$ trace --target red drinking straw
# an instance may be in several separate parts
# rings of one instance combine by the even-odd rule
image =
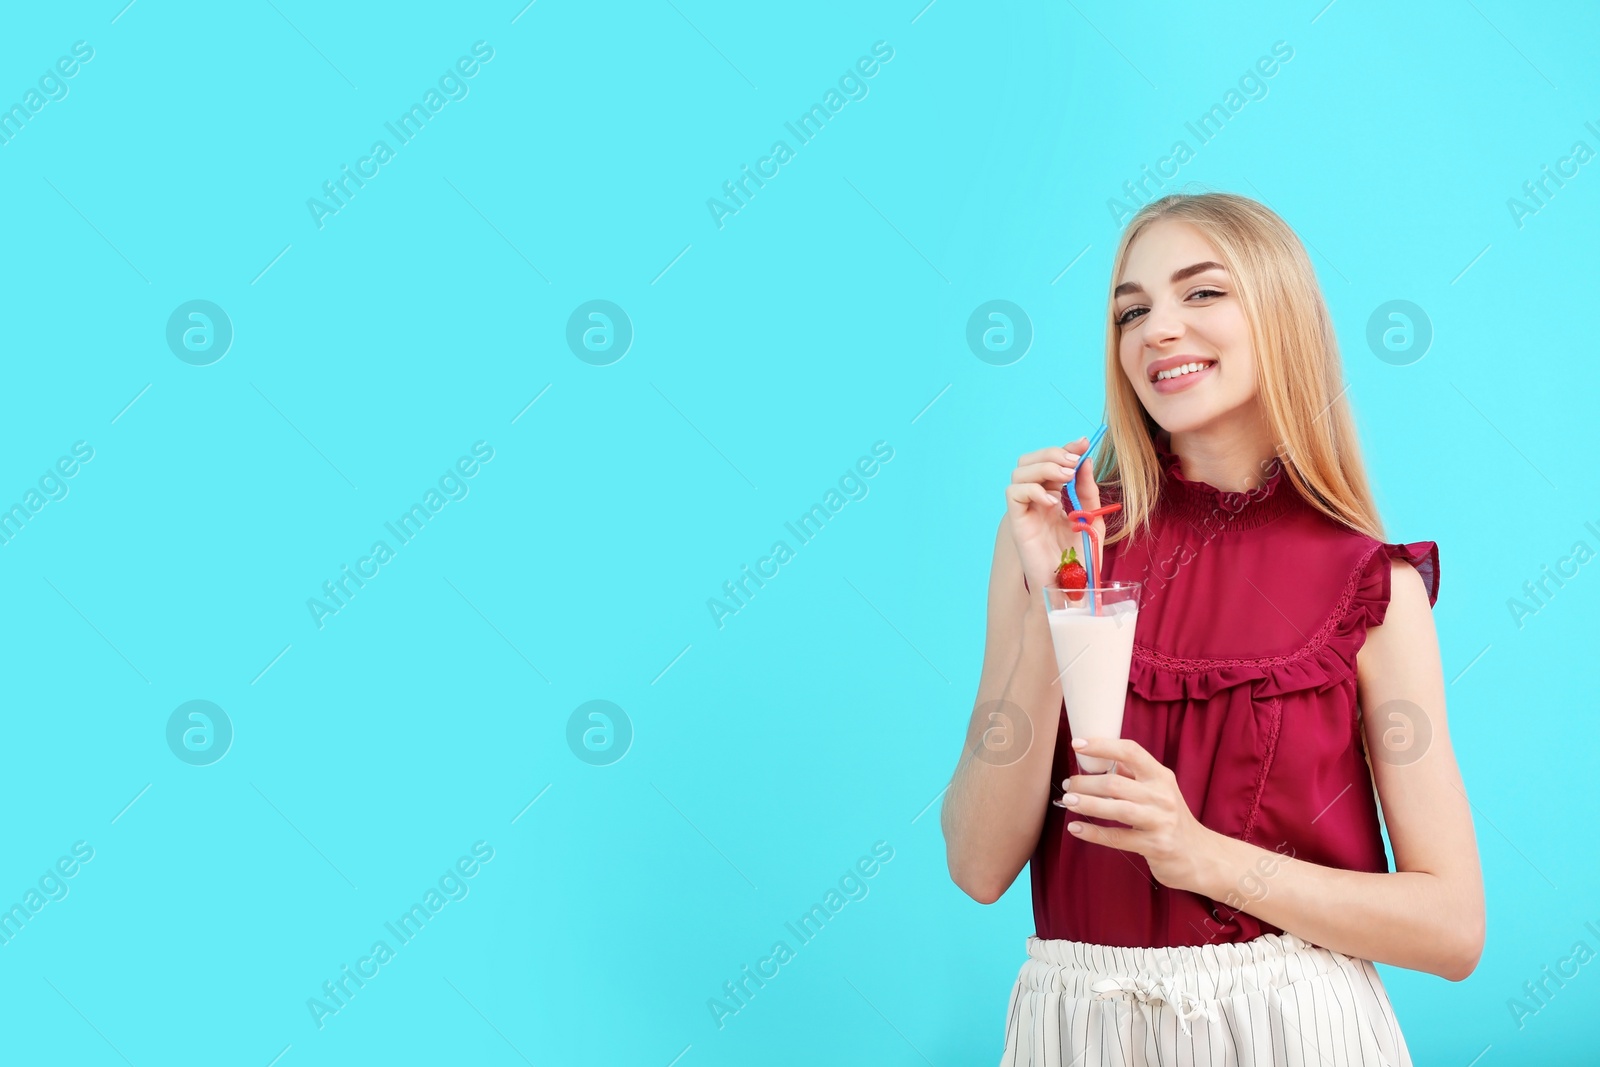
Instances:
[[[1100,555],[1100,548],[1091,523],[1093,518],[1112,513],[1120,509],[1122,505],[1117,502],[1094,509],[1087,510],[1077,509],[1069,510],[1066,515],[1067,520],[1078,530],[1091,545],[1091,557],[1088,563],[1089,584],[1091,589],[1091,613],[1095,612],[1096,608],[1093,590],[1099,586],[1097,565]]]
[[[1097,614],[1097,571],[1095,562],[1098,554],[1086,516],[1090,517],[1114,510],[1116,505],[1090,512],[1079,511],[1080,505],[1072,479],[1068,479],[1062,486],[1062,506],[1074,528],[1079,530],[1086,555],[1085,566],[1088,577],[1090,615]],[[1107,431],[1108,426],[1102,422],[1090,438],[1084,455],[1089,456]]]

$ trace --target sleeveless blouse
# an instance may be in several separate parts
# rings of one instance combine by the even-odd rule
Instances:
[[[1385,544],[1327,518],[1301,496],[1275,459],[1264,483],[1247,492],[1227,492],[1184,478],[1165,430],[1154,440],[1163,474],[1151,534],[1105,547],[1102,578],[1143,582],[1122,736],[1136,741],[1172,771],[1196,820],[1216,832],[1312,863],[1377,874],[1389,871],[1371,774],[1359,727],[1356,659],[1369,627],[1382,623],[1390,596],[1390,559],[1405,559],[1422,574],[1431,606],[1438,597],[1439,567],[1436,543]],[[1030,873],[1037,937],[1127,947],[1163,947],[1244,942],[1282,930],[1217,900],[1163,886],[1153,878],[1143,855],[1077,839],[1065,828],[1070,820],[1121,826],[1049,805]],[[1063,702],[1049,796],[1059,800],[1061,780],[1079,772]],[[1244,905],[1259,888],[1241,886],[1234,903]],[[1117,485],[1102,489],[1102,503],[1118,499]],[[1119,511],[1108,516],[1110,534],[1123,520]]]

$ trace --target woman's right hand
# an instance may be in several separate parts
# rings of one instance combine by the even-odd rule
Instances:
[[[1054,576],[1066,548],[1075,548],[1087,571],[1090,562],[1083,559],[1082,537],[1067,520],[1060,493],[1067,479],[1073,479],[1082,509],[1089,510],[1100,507],[1099,488],[1093,477],[1093,459],[1083,457],[1089,445],[1086,435],[1061,447],[1051,447],[1021,456],[1006,490],[1007,508],[1013,538],[1030,590],[1036,593],[1039,588],[1054,585]],[[1103,546],[1105,534],[1104,516],[1091,519],[1096,546]]]

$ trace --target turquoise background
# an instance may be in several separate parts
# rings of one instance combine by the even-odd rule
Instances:
[[[1600,862],[1593,849],[1595,563],[1519,625],[1507,602],[1600,528],[1590,433],[1600,162],[1588,162],[1520,226],[1507,202],[1581,140],[1600,150],[1600,15],[1587,4],[1175,4],[1053,3],[591,4],[323,5],[277,0],[222,5],[112,0],[18,8],[0,39],[0,103],[18,101],[80,40],[94,55],[0,147],[6,354],[0,504],[18,503],[78,441],[94,451],[0,550],[6,632],[0,905],[20,901],[80,841],[94,853],[0,950],[4,1060],[95,1064],[576,1063],[653,1065],[996,1062],[1009,991],[1033,925],[1026,872],[997,905],[980,907],[948,880],[936,803],[954,767],[979,675],[990,552],[1016,456],[1087,433],[1101,406],[1102,311],[1119,224],[1107,205],[1281,40],[1294,54],[1167,185],[1236,191],[1272,205],[1308,243],[1341,335],[1350,398],[1391,540],[1438,540],[1443,588],[1436,610],[1453,738],[1473,802],[1490,909],[1486,953],[1466,983],[1381,967],[1417,1063],[1580,1063],[1600,1000],[1600,963],[1589,963],[1519,1029],[1507,1002],[1600,926]],[[706,205],[881,40],[894,57],[720,229]],[[893,859],[722,1028],[706,1007],[880,842]],[[481,40],[494,56],[319,229],[307,204]],[[319,629],[306,604],[442,479],[453,498]],[[456,895],[319,1028],[307,1004],[442,879]],[[995,298],[1023,307],[1034,335],[1023,358],[995,366],[966,345],[968,316]],[[167,345],[168,319],[193,299],[222,307],[234,334],[222,359],[193,366]],[[222,759],[197,767],[167,742],[174,709],[196,699],[221,707],[234,734]],[[1412,300],[1434,332],[1422,359],[1381,360],[1364,339],[1375,308]],[[568,318],[592,299],[623,308],[634,334],[623,358],[569,348]],[[893,452],[809,544],[785,532],[879,443]],[[720,628],[706,604],[782,538],[794,555]],[[569,743],[569,719],[595,699],[616,705],[609,753]],[[468,480],[444,478],[478,441],[494,451]],[[444,878],[481,841],[493,859]]]

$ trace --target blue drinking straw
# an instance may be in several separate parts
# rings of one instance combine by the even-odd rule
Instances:
[[[1095,589],[1097,582],[1097,573],[1093,557],[1092,538],[1087,528],[1081,534],[1084,547],[1084,555],[1087,565],[1091,615],[1097,614]],[[1064,489],[1072,506],[1070,510],[1082,510],[1074,487],[1075,473],[1073,478],[1064,483]],[[1084,455],[1086,457],[1094,450],[1107,430],[1107,425],[1102,423],[1091,437]]]

